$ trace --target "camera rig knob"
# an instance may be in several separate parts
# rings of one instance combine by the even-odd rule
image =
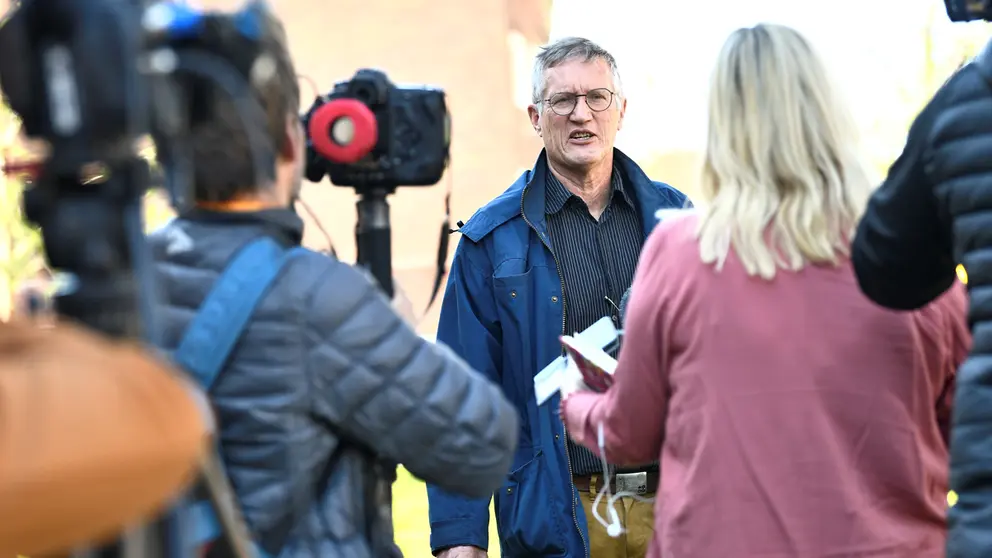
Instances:
[[[354,164],[371,152],[378,140],[378,129],[375,115],[363,102],[353,99],[335,99],[316,108],[308,123],[308,134],[316,151],[322,156],[335,163],[344,164]]]

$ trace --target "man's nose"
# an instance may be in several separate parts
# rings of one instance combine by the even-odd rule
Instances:
[[[580,98],[576,100],[576,106],[570,115],[570,119],[576,122],[586,122],[592,119],[592,112],[584,98]]]

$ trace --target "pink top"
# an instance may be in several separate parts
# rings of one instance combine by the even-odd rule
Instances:
[[[596,452],[596,426],[603,421],[608,460],[624,465],[661,460],[661,480],[655,510],[656,532],[648,557],[757,558],[943,557],[944,553],[948,457],[946,435],[956,367],[965,357],[971,341],[965,325],[966,295],[960,283],[931,305],[917,312],[899,313],[877,307],[860,294],[851,266],[810,267],[796,274],[780,270],[772,283],[748,276],[733,253],[721,273],[701,262],[693,232],[698,217],[690,216],[660,224],[645,246],[634,281],[625,337],[613,388],[603,395],[583,391],[568,396],[561,412],[574,439]]]

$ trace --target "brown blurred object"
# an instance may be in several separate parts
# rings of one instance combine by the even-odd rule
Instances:
[[[0,557],[53,555],[85,543],[100,543],[156,513],[193,478],[201,455],[208,446],[210,416],[202,396],[187,382],[136,344],[112,341],[62,321],[49,328],[37,328],[27,321],[0,324]]]

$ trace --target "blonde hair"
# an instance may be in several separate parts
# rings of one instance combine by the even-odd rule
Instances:
[[[732,247],[749,275],[773,279],[778,268],[798,271],[808,264],[837,264],[849,254],[849,243],[871,191],[869,177],[857,153],[857,131],[850,116],[834,92],[822,62],[802,35],[789,27],[765,24],[734,31],[723,46],[712,76],[709,109],[708,139],[703,171],[701,214],[697,231],[701,259],[721,270]]]

